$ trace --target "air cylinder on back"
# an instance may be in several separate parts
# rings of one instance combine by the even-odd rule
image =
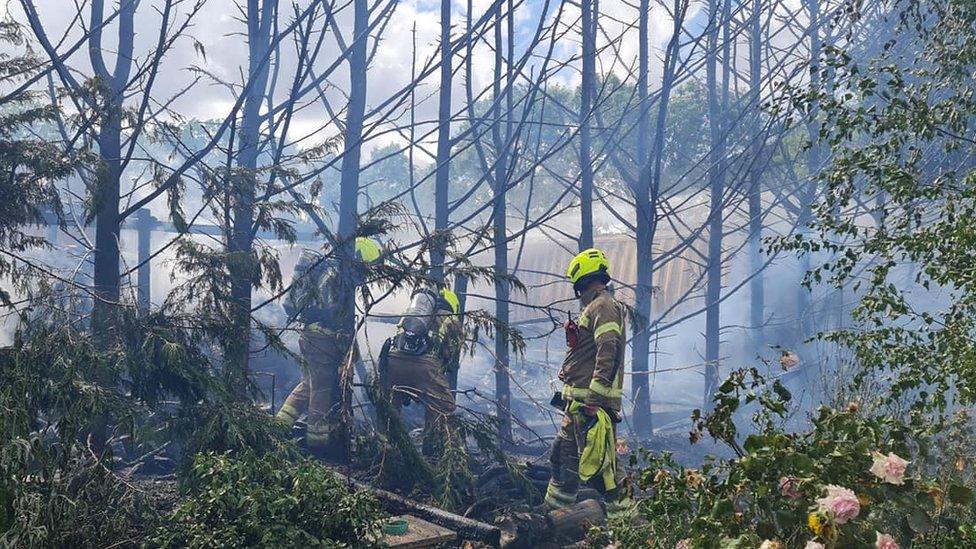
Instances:
[[[401,320],[401,326],[404,332],[417,335],[427,335],[435,318],[436,306],[436,298],[430,291],[419,291],[413,295],[410,304],[404,313]]]

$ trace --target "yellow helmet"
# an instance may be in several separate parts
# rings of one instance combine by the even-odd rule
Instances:
[[[566,275],[574,285],[586,276],[595,274],[602,273],[609,279],[610,271],[610,264],[606,256],[601,250],[595,248],[591,248],[578,253],[571,261],[567,269]]]
[[[371,238],[365,237],[357,237],[355,243],[356,252],[360,260],[366,263],[371,263],[375,261],[380,257],[382,252],[381,247],[378,242]]]
[[[460,302],[458,296],[449,288],[445,287],[440,290],[440,296],[447,302],[454,314],[458,314],[460,311]]]

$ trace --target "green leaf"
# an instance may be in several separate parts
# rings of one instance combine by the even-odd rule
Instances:
[[[734,381],[730,378],[728,378],[720,385],[718,391],[722,393],[731,393],[734,388]]]
[[[798,454],[789,455],[787,460],[791,467],[800,473],[808,473],[814,468],[814,461],[806,454]]]
[[[948,490],[948,498],[950,502],[961,505],[967,505],[973,502],[974,497],[973,490],[967,487],[959,485],[951,485]]]
[[[754,434],[748,436],[744,442],[742,447],[747,451],[745,452],[753,453],[759,450],[763,447],[767,445],[767,440],[765,436]]]
[[[724,517],[730,516],[734,511],[734,507],[731,500],[722,498],[716,501],[711,510],[711,518],[718,520]]]
[[[800,515],[788,509],[777,509],[775,512],[777,523],[781,525],[784,528],[794,528],[800,526],[800,519],[805,515]]]
[[[907,517],[908,524],[913,531],[919,533],[924,533],[930,530],[932,526],[931,520],[926,512],[920,508],[914,508]]]
[[[787,402],[792,399],[792,394],[786,387],[781,384],[780,380],[776,379],[773,384],[773,390],[782,401]]]
[[[756,536],[749,534],[744,534],[734,538],[725,537],[720,540],[719,545],[719,549],[743,549],[755,547],[758,542],[758,538]]]

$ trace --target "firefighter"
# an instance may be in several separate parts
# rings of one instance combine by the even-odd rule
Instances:
[[[546,505],[552,510],[574,505],[580,482],[587,482],[604,496],[608,517],[626,514],[633,506],[629,486],[616,455],[616,425],[620,419],[625,346],[624,310],[609,291],[610,265],[604,253],[597,249],[588,249],[575,256],[567,268],[567,275],[582,306],[578,322],[569,321],[565,325],[568,349],[559,374],[565,386],[553,401],[564,410],[564,418],[551,452],[551,476],[545,498]]]
[[[396,335],[385,343],[380,359],[379,370],[382,383],[391,396],[394,406],[398,409],[412,401],[417,401],[425,407],[424,452],[430,455],[436,451],[435,434],[443,426],[447,416],[456,409],[455,399],[448,380],[449,373],[457,368],[463,341],[463,333],[460,318],[460,304],[457,295],[447,287],[438,291],[423,289],[414,293],[409,306],[399,321]]]
[[[330,423],[328,419],[333,408],[340,403],[338,376],[343,363],[348,359],[357,360],[355,334],[345,323],[352,311],[344,311],[339,299],[345,283],[357,286],[362,282],[365,266],[378,260],[382,252],[380,245],[373,239],[359,236],[354,243],[357,257],[361,263],[351,277],[340,277],[340,266],[337,260],[308,250],[304,250],[296,268],[292,284],[285,300],[285,309],[290,318],[295,318],[302,324],[299,345],[305,367],[301,381],[288,396],[275,417],[289,428],[305,413],[307,426],[305,441],[307,448],[315,454],[324,454],[329,441]]]

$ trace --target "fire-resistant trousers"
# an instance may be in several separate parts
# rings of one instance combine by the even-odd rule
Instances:
[[[303,412],[307,412],[307,424],[306,445],[311,449],[324,448],[328,441],[331,425],[329,419],[332,415],[340,413],[337,407],[341,402],[338,379],[341,366],[350,358],[349,353],[353,353],[352,360],[357,359],[353,348],[354,340],[350,333],[326,330],[315,323],[306,327],[302,332],[299,342],[300,351],[306,366],[301,381],[287,398],[277,414],[278,419],[287,424],[293,424]]]
[[[575,503],[581,480],[579,474],[579,461],[586,445],[586,426],[588,417],[580,411],[571,413],[567,411],[563,419],[559,433],[554,441],[551,453],[551,476],[544,502],[552,509],[567,507]],[[630,485],[621,465],[621,460],[617,458],[614,476],[616,488],[607,490],[599,474],[588,481],[587,485],[596,489],[604,497],[608,518],[624,514],[633,507],[633,501],[630,497]]]
[[[425,434],[436,433],[444,423],[447,417],[457,408],[442,361],[434,353],[416,356],[402,354],[394,350],[389,353],[384,368],[380,373],[382,384],[390,392],[394,406],[398,408],[408,401],[420,402],[425,408]]]

